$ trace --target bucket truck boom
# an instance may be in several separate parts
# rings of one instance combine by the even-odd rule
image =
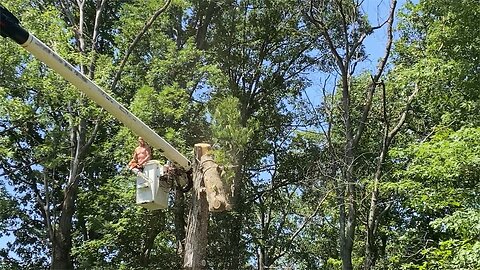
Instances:
[[[84,93],[97,104],[110,113],[127,127],[140,136],[153,147],[162,151],[164,156],[181,168],[187,171],[191,168],[190,161],[138,118],[112,97],[84,75],[73,66],[29,32],[20,26],[18,19],[0,4],[0,35],[4,37],[9,37],[28,51],[41,61],[54,70]]]

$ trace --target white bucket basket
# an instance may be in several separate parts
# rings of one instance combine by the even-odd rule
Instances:
[[[136,186],[136,204],[149,210],[166,209],[168,205],[169,186],[167,182],[160,180],[164,173],[164,166],[160,164],[160,162],[156,160],[151,160],[145,164],[143,173],[139,172],[137,173]]]

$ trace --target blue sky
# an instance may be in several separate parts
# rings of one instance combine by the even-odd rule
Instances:
[[[368,59],[357,65],[356,70],[357,74],[363,71],[374,71],[380,58],[384,56],[386,41],[387,43],[387,28],[384,26],[365,38],[364,44],[368,57]],[[372,26],[377,26],[382,24],[388,18],[390,7],[390,0],[365,0],[362,5],[362,10],[367,15]],[[325,82],[324,81],[326,77],[325,74],[315,72],[308,75],[308,78],[312,81],[312,85],[305,91],[313,105],[319,105],[323,98],[322,88]],[[402,7],[408,0],[397,0],[396,15]],[[326,91],[333,89],[335,78],[330,77],[328,83],[325,85],[330,88]],[[395,16],[394,24],[398,23],[398,18]],[[416,3],[420,0],[412,0],[412,2]]]

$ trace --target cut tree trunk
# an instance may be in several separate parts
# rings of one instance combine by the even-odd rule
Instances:
[[[223,183],[220,177],[220,171],[218,165],[213,161],[213,157],[207,153],[200,158],[201,168],[203,172],[203,179],[207,194],[207,199],[209,206],[209,211],[214,212],[221,212],[227,210],[231,210],[230,202],[228,202]]]
[[[209,149],[208,145],[200,144],[194,146],[195,156],[195,160],[193,166],[194,170],[193,175],[193,189],[192,204],[189,215],[188,220],[187,234],[185,244],[184,269],[190,270],[206,269],[206,257],[207,239],[208,221],[209,219],[208,204],[206,197],[205,189],[203,186],[203,173],[201,167],[201,158]]]
[[[188,221],[187,234],[185,244],[184,265],[184,269],[206,269],[207,235],[209,216],[209,211],[214,212],[218,212],[232,209],[229,202],[228,202],[223,183],[221,180],[218,165],[214,162],[213,158],[210,154],[212,147],[208,144],[197,144],[194,146],[195,156],[195,160],[193,166],[193,190],[192,205],[189,214]]]

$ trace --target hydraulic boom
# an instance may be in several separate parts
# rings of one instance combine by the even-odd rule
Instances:
[[[38,59],[57,72],[64,78],[74,85],[91,99],[111,114],[126,126],[140,136],[153,147],[162,151],[165,157],[185,170],[189,170],[191,166],[190,161],[144,123],[121,104],[90,80],[64,59],[29,32],[20,26],[18,19],[4,7],[0,3],[0,35],[6,38],[8,37],[12,39],[32,54]]]

